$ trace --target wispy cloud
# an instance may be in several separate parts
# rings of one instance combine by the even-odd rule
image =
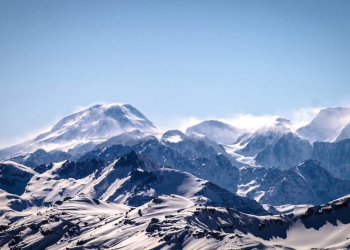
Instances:
[[[243,129],[249,132],[253,132],[258,129],[265,125],[272,124],[276,121],[275,120],[280,116],[272,115],[263,115],[257,116],[250,114],[235,114],[230,118],[218,119],[221,121],[229,124],[233,126],[238,128]]]
[[[207,119],[201,119],[193,116],[187,117],[182,117],[176,116],[176,117],[169,119],[160,119],[159,121],[155,122],[155,125],[159,127],[162,131],[173,130],[179,130],[183,132],[185,132],[188,127],[195,125],[205,120],[209,120]]]
[[[229,124],[233,126],[247,131],[248,132],[252,132],[265,125],[273,123],[278,116],[270,115],[260,116],[256,116],[249,114],[236,114],[227,118],[213,117],[214,116],[203,118],[199,118],[194,116],[186,117],[177,117],[172,119],[168,119],[168,121],[162,121],[159,125],[161,129],[165,131],[171,129],[177,129],[183,132],[185,132],[188,127],[198,124],[203,121],[208,120],[217,120]]]
[[[262,127],[268,125],[275,123],[277,118],[282,117],[290,120],[292,124],[290,128],[293,132],[300,127],[308,124],[317,114],[322,108],[321,107],[304,108],[293,110],[287,112],[283,115],[263,115],[241,114],[243,113],[233,115],[228,117],[213,117],[199,118],[194,116],[186,117],[177,117],[173,119],[167,119],[167,121],[160,121],[158,125],[159,125],[161,129],[165,131],[171,129],[177,129],[185,132],[188,127],[198,124],[203,121],[208,120],[217,120],[231,125],[237,128],[244,130],[248,132],[253,132]]]
[[[14,137],[7,140],[6,139],[1,141],[0,144],[0,149],[1,149],[15,145],[19,143],[21,143],[34,138],[43,133],[50,131],[50,130],[55,123],[51,123],[51,125],[46,126],[36,130],[30,132],[22,135],[18,135]]]
[[[291,129],[294,131],[301,127],[306,125],[310,123],[316,116],[320,111],[324,107],[305,107],[307,108],[302,108],[293,110],[289,112],[290,120],[292,121],[292,125]]]

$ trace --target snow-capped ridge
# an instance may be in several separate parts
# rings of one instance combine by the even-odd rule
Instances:
[[[241,149],[237,151],[238,153],[243,155],[246,156],[254,156],[262,150],[267,146],[272,144],[275,142],[285,134],[291,132],[291,130],[282,124],[280,123],[275,123],[270,125],[266,125],[262,127],[256,131],[246,139],[240,142]]]
[[[117,145],[118,144],[126,146],[132,146],[137,144],[141,142],[142,141],[146,141],[152,139],[156,139],[156,137],[152,135],[146,134],[137,129],[132,131],[122,133],[116,136],[112,137],[96,146],[95,149],[100,148],[109,147],[113,145]]]
[[[334,136],[336,136],[335,140],[331,140],[334,142],[337,142],[342,140],[349,139],[350,137],[350,122],[348,123],[343,127],[339,130],[339,132]]]
[[[57,124],[53,126],[51,130],[36,137],[35,139],[0,150],[0,156],[4,158],[12,155],[27,154],[32,152],[39,148],[49,151],[56,149],[67,151],[73,148],[77,145],[85,144],[91,142],[96,144],[105,141],[110,138],[125,132],[129,132],[136,129],[145,134],[150,135],[160,135],[161,131],[137,109],[128,104],[120,104],[112,103],[110,104],[101,104],[95,105],[89,108],[63,118]]]
[[[241,129],[236,128],[228,124],[215,120],[207,120],[186,129],[186,135],[190,135],[194,133],[201,134],[205,135],[209,139],[218,143],[231,144],[237,141],[238,137],[242,135],[245,131]]]
[[[296,131],[297,134],[307,139],[311,142],[315,142],[316,141],[321,142],[325,141],[332,142],[337,139],[337,134],[346,124],[350,122],[350,107],[336,107],[334,108],[330,108],[322,109],[312,121],[307,125],[300,128]]]

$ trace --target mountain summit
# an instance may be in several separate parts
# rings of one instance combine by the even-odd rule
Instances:
[[[54,150],[56,149],[67,150],[76,146],[91,142],[98,143],[125,132],[132,131],[136,129],[145,134],[157,135],[161,133],[159,129],[139,111],[129,104],[121,104],[112,103],[108,104],[101,104],[95,105],[89,108],[68,116],[62,119],[48,132],[42,134],[31,140],[0,150],[0,158],[32,152],[39,148],[47,150]]]
[[[246,132],[241,129],[236,128],[228,124],[219,121],[213,120],[208,120],[200,123],[191,127],[187,128],[186,133],[187,135],[191,135],[193,133],[202,134],[204,135],[211,140],[212,140],[218,143],[231,144],[233,144],[244,132]]]
[[[330,108],[322,109],[313,120],[309,124],[298,129],[296,133],[312,142],[320,141],[334,142],[341,133],[343,128],[350,122],[350,108],[346,107],[337,107],[335,108]],[[344,133],[340,138],[343,139],[347,139]]]

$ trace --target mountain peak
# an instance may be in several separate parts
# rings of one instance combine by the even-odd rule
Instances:
[[[208,120],[200,123],[196,125],[187,128],[186,133],[188,135],[195,133],[204,135],[211,140],[217,142],[217,143],[232,144],[245,132],[240,129],[236,128],[230,125],[220,121],[214,120]]]
[[[330,108],[322,109],[312,121],[307,125],[300,128],[296,131],[299,135],[310,140],[311,142],[320,141],[335,141],[341,130],[346,124],[350,122],[350,107],[336,107]]]
[[[161,168],[161,166],[153,160],[132,150],[131,152],[119,158],[114,167],[116,168],[119,167],[131,167],[134,169],[151,170],[155,170]]]
[[[77,145],[92,142],[98,144],[112,137],[126,132],[130,132],[134,130],[138,130],[147,135],[158,135],[162,132],[139,111],[131,105],[127,104],[111,103],[106,104],[98,104],[63,118],[48,132],[42,134],[30,141],[7,148],[5,153],[0,151],[0,155],[7,153],[4,157],[21,154],[30,153],[39,148],[49,151],[56,149],[66,151]]]

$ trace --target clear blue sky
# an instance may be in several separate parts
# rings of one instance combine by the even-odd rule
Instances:
[[[1,108],[0,145],[52,124],[52,122],[75,111],[78,106],[86,106],[100,101],[129,103],[136,107],[157,125],[176,117],[193,116],[203,118],[210,116],[225,117],[238,113],[265,114],[282,114],[289,110],[313,106],[332,106],[349,105],[350,96],[350,1],[311,1],[104,1],[12,1],[0,0],[0,66]]]

